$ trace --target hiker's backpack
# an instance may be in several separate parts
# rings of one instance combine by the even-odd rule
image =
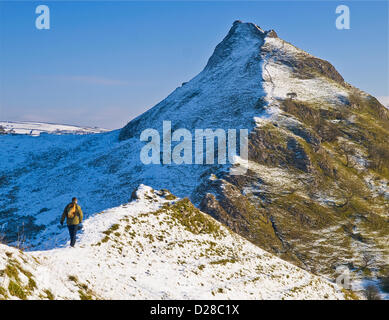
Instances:
[[[68,219],[73,219],[75,217],[77,206],[76,204],[70,204],[68,209],[67,214]]]

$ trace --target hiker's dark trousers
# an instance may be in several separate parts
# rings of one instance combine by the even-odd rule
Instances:
[[[78,225],[68,225],[68,227],[70,238],[70,246],[73,247],[74,247],[76,240],[76,236],[78,228]]]

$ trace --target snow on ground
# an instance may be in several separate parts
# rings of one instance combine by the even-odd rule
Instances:
[[[140,133],[147,128],[161,130],[163,120],[171,121],[173,130],[184,127],[189,130],[210,128],[237,129],[248,129],[281,119],[278,98],[284,99],[289,92],[296,92],[298,100],[336,103],[348,94],[336,84],[323,78],[301,79],[294,77],[291,70],[277,61],[280,57],[284,58],[306,53],[278,39],[265,37],[263,32],[249,24],[237,24],[233,34],[216,48],[205,69],[192,80],[178,88],[163,101],[130,123],[130,137],[123,141],[118,141],[119,131],[88,135],[0,136],[0,186],[2,195],[0,199],[1,213],[8,219],[0,219],[0,226],[14,231],[21,223],[32,221],[38,229],[28,236],[28,244],[34,249],[52,249],[47,251],[23,254],[24,259],[32,259],[30,267],[43,268],[39,274],[50,273],[50,289],[60,297],[78,297],[81,283],[90,286],[96,294],[105,297],[116,297],[116,292],[125,297],[192,297],[196,294],[202,297],[213,297],[211,292],[219,290],[217,284],[234,287],[229,296],[246,295],[255,298],[288,298],[292,291],[292,285],[283,274],[273,274],[265,263],[265,253],[236,236],[223,240],[224,252],[228,252],[233,243],[241,243],[243,248],[247,248],[248,261],[238,249],[239,264],[209,264],[212,256],[200,257],[200,251],[209,247],[210,243],[201,244],[196,236],[196,246],[181,242],[184,249],[176,245],[171,256],[164,242],[159,240],[143,249],[138,244],[145,245],[143,237],[133,239],[120,229],[119,245],[125,256],[119,253],[118,245],[113,239],[95,246],[104,236],[101,232],[127,215],[130,222],[137,230],[152,229],[162,235],[167,231],[171,240],[177,242],[192,236],[179,227],[174,233],[168,229],[158,229],[157,216],[147,215],[144,226],[133,219],[143,212],[154,210],[161,204],[157,201],[154,207],[136,202],[125,205],[133,189],[142,182],[156,189],[166,188],[181,197],[193,195],[204,177],[208,177],[211,172],[217,176],[219,170],[226,170],[230,166],[180,165],[145,165],[139,161],[140,150],[145,144],[139,140]],[[63,248],[67,238],[67,230],[58,228],[59,215],[72,196],[78,197],[87,217],[106,209],[102,214],[86,221],[84,234],[80,235],[81,246],[75,249]],[[287,182],[289,177],[281,172],[250,166],[275,182]],[[241,277],[235,278],[232,266],[242,265],[242,273],[248,284],[242,290]],[[250,282],[258,259],[266,271],[258,274],[259,280]],[[289,275],[296,284],[299,273],[305,280],[309,274],[297,269]],[[181,291],[168,282],[172,274],[178,275]],[[67,281],[73,267],[79,275],[79,281]],[[282,261],[271,258],[271,266],[276,264],[296,268]],[[166,272],[165,279],[153,288],[160,272]],[[202,258],[208,265],[202,269],[193,267]],[[303,297],[312,298],[317,292],[313,289],[309,293],[302,290]],[[268,46],[269,55],[262,56],[261,47]],[[45,280],[37,275],[37,282],[45,289]],[[217,277],[218,268],[222,270],[220,279],[211,278],[210,273]],[[185,264],[178,264],[178,251]],[[35,267],[33,256],[42,262]],[[222,292],[214,292],[216,297],[223,297]],[[267,290],[272,284],[277,290]],[[134,288],[131,293],[122,288]],[[130,241],[132,245],[120,245]],[[268,102],[264,109],[263,100]],[[330,291],[329,297],[335,297]]]
[[[365,179],[367,185],[372,192],[374,192],[378,197],[378,195],[382,195],[387,199],[389,200],[389,182],[386,180],[382,180],[376,179],[373,175],[369,175],[364,178],[364,181]]]
[[[301,101],[316,102],[325,102],[334,104],[339,103],[343,103],[344,98],[348,97],[348,92],[342,86],[335,82],[323,77],[318,77],[310,79],[300,79],[295,76],[292,69],[285,64],[277,61],[282,59],[287,60],[298,60],[300,56],[312,56],[302,50],[297,48],[290,44],[279,38],[274,38],[266,37],[264,46],[270,47],[271,53],[264,61],[264,74],[265,78],[264,85],[265,90],[272,98],[279,99],[286,99],[288,93],[293,92],[297,94],[297,99]]]
[[[175,199],[169,192],[155,191],[148,187],[142,185],[137,192],[137,200],[99,213],[85,221],[83,231],[79,236],[76,248],[65,247],[43,251],[22,252],[12,247],[0,245],[0,297],[14,299],[20,297],[28,299],[54,298],[59,299],[319,299],[345,299],[345,294],[333,284],[322,278],[313,275],[268,253],[235,234],[207,215],[198,211],[187,200]]]
[[[114,131],[92,135],[44,135],[33,137],[23,135],[15,136],[0,136],[0,156],[3,160],[0,164],[0,188],[5,197],[0,197],[0,206],[5,214],[11,213],[15,221],[0,218],[0,232],[2,227],[8,232],[13,231],[25,221],[25,225],[33,220],[37,231],[41,231],[36,239],[33,238],[38,232],[28,236],[29,245],[35,248],[55,247],[49,242],[58,231],[57,227],[58,217],[72,196],[77,196],[87,216],[91,213],[118,206],[128,201],[128,196],[141,182],[157,189],[166,188],[179,196],[192,196],[203,180],[204,172],[212,170],[216,174],[218,170],[227,170],[228,165],[145,165],[139,160],[140,150],[146,144],[138,139],[143,129],[152,128],[162,133],[161,127],[164,120],[171,121],[173,131],[178,128],[189,129],[194,136],[194,129],[252,129],[254,125],[253,116],[264,112],[255,104],[264,94],[261,83],[261,62],[259,56],[263,38],[258,36],[254,28],[246,23],[237,26],[235,35],[215,52],[206,68],[191,81],[178,88],[159,104],[140,116],[139,126],[133,127],[133,136],[125,141],[118,141],[119,131]],[[230,53],[227,57],[219,58],[226,52]],[[137,124],[137,118],[130,123]]]
[[[24,121],[0,121],[0,127],[3,127],[7,133],[20,134],[25,134],[34,136],[38,136],[42,133],[57,134],[84,134],[99,133],[109,131],[106,129],[94,127],[84,127],[71,125],[61,124],[46,123],[42,122]]]
[[[144,183],[157,189],[166,188],[181,197],[188,196],[197,204],[202,200],[196,195],[197,188],[211,172],[218,176],[220,172],[227,172],[231,165],[174,165],[145,165],[139,160],[140,150],[146,144],[138,139],[144,129],[152,128],[162,133],[162,121],[171,121],[173,131],[179,128],[189,129],[194,137],[194,129],[247,129],[250,133],[255,126],[271,121],[281,121],[280,109],[276,98],[285,98],[287,91],[297,92],[299,99],[309,99],[313,97],[332,101],[337,99],[342,93],[335,83],[321,79],[302,80],[293,77],[291,71],[276,61],[282,56],[287,57],[306,53],[278,39],[267,37],[264,31],[252,24],[236,23],[226,38],[218,45],[204,70],[191,80],[178,88],[165,99],[136,119],[128,123],[128,140],[118,141],[119,130],[92,135],[44,135],[33,137],[24,135],[0,136],[0,189],[4,197],[0,197],[0,207],[4,216],[11,214],[14,220],[0,218],[0,231],[15,232],[17,227],[23,224],[32,226],[33,232],[27,236],[29,245],[37,248],[56,247],[51,241],[58,232],[57,225],[59,215],[72,196],[77,196],[87,216],[91,213],[118,206],[128,201],[128,195],[140,184]],[[270,54],[265,56],[261,50],[266,45]]]

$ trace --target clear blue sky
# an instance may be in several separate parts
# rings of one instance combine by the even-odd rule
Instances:
[[[114,128],[120,127],[164,98],[183,82],[187,81],[201,71],[215,47],[227,33],[234,20],[256,23],[264,29],[275,29],[280,37],[309,52],[332,63],[348,82],[378,97],[389,96],[388,81],[388,3],[384,1],[306,1],[194,2],[182,1],[168,2],[98,1],[76,2],[63,1],[23,2],[0,1],[0,120],[32,120]],[[35,26],[35,9],[38,4],[47,4],[51,12],[51,30],[37,30]],[[351,30],[337,30],[335,26],[335,7],[340,4],[347,4],[351,12]]]

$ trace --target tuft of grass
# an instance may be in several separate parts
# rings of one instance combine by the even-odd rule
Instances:
[[[165,199],[168,200],[175,200],[177,197],[172,194],[169,194],[165,196]]]
[[[26,300],[27,298],[26,292],[25,291],[18,283],[12,280],[11,279],[8,286],[8,290],[11,295],[20,298],[18,299]]]
[[[211,263],[209,264],[216,265],[218,264],[225,265],[228,263],[234,263],[238,261],[234,258],[230,258],[228,259],[223,259],[209,262]]]
[[[345,299],[348,300],[360,300],[360,299],[352,290],[348,290],[343,288],[341,290],[345,296]]]
[[[21,299],[26,299],[28,295],[30,295],[32,291],[34,291],[37,287],[36,283],[31,272],[28,271],[21,267],[19,262],[13,259],[9,259],[8,263],[5,269],[1,273],[7,276],[10,280],[8,289],[11,295],[18,297]],[[20,273],[24,274],[28,280],[28,284],[24,285],[19,277]]]
[[[105,236],[101,241],[103,243],[105,243],[110,239],[109,236]]]
[[[0,286],[0,296],[2,296],[2,299],[7,299],[8,297],[7,290],[4,288]]]
[[[54,300],[54,296],[52,292],[48,289],[47,289],[45,290],[44,291],[45,295],[46,294],[47,299],[52,300]]]
[[[102,232],[105,233],[103,234],[109,235],[113,232],[117,230],[119,228],[119,224],[115,224],[111,226],[108,230]]]
[[[78,278],[77,277],[73,275],[69,275],[68,278],[70,281],[74,282],[77,287],[79,288],[78,292],[81,300],[94,300],[92,299],[96,296],[95,295],[92,290],[91,291],[87,285],[87,284],[79,282]]]
[[[16,280],[18,282],[20,282],[19,273],[19,272],[15,265],[12,262],[8,264],[7,265],[4,271],[5,275],[6,275],[10,278],[12,278]]]
[[[87,293],[80,289],[78,292],[81,300],[93,300],[93,296],[92,295]]]
[[[168,208],[169,211],[172,217],[182,225],[189,231],[194,234],[210,234],[216,237],[222,236],[222,232],[219,225],[209,217],[202,213],[196,208],[193,205],[188,198],[184,198]]]
[[[73,282],[78,283],[78,278],[77,277],[73,275],[69,275],[68,278],[68,280]]]
[[[29,278],[28,281],[27,288],[30,292],[36,289],[37,287],[35,280],[31,278]]]

